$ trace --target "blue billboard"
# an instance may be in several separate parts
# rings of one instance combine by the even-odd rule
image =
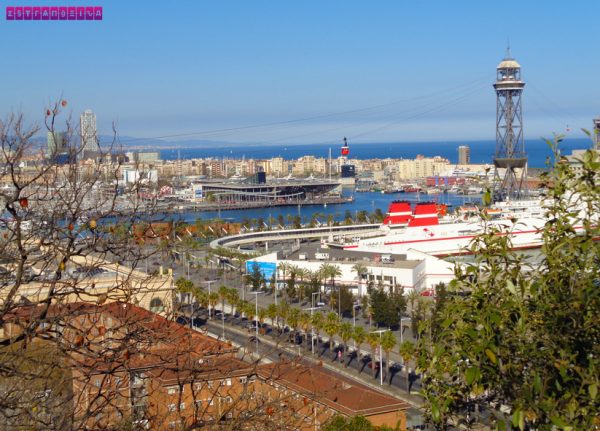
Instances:
[[[258,269],[267,282],[271,280],[276,271],[277,265],[273,262],[264,262],[250,261],[246,261],[246,273],[250,273],[254,271],[254,267],[258,267]]]

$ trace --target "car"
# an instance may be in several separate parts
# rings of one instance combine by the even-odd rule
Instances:
[[[324,307],[326,304],[323,302],[317,302],[316,305],[318,307]]]

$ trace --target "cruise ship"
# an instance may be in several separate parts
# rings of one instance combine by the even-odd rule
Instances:
[[[489,217],[482,217],[480,209],[474,206],[458,208],[455,214],[448,215],[446,205],[433,203],[417,203],[413,209],[410,203],[405,201],[393,201],[381,226],[381,235],[361,239],[352,243],[343,244],[344,249],[385,253],[403,254],[412,249],[438,256],[445,256],[472,253],[473,239],[485,232],[494,232],[498,235],[508,235],[512,249],[539,248],[542,244],[541,232],[546,222],[541,199],[498,202],[489,208],[483,210]]]

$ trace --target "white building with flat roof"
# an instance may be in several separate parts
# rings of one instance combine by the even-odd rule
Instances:
[[[406,294],[412,290],[423,291],[433,289],[439,282],[448,283],[454,278],[454,264],[424,253],[414,250],[405,255],[398,255],[352,251],[314,246],[307,246],[293,252],[285,258],[276,252],[264,255],[247,261],[247,267],[252,267],[252,262],[256,262],[260,269],[273,267],[280,268],[280,264],[285,263],[314,272],[318,271],[324,263],[337,266],[342,274],[335,278],[335,284],[348,287],[355,296],[362,296],[367,294],[367,288],[369,284],[393,291],[402,288]],[[359,265],[364,266],[365,271],[360,277],[356,270]],[[284,281],[284,275],[280,269],[277,273],[277,280]],[[330,280],[323,280],[323,287],[328,284]]]

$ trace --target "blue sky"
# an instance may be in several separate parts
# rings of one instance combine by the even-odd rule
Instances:
[[[181,0],[170,2],[130,0],[96,0],[93,4],[104,6],[104,22],[5,22],[4,5],[46,5],[41,1],[17,0],[1,3],[0,45],[3,56],[1,109],[2,117],[12,110],[22,112],[32,121],[41,122],[45,104],[63,94],[74,117],[87,107],[96,111],[100,133],[108,133],[113,120],[123,136],[150,137],[189,134],[186,139],[280,144],[334,142],[347,135],[353,142],[451,141],[495,138],[495,97],[492,87],[496,66],[502,58],[509,37],[513,55],[520,62],[527,85],[524,96],[525,132],[529,140],[570,128],[590,127],[592,117],[600,115],[600,102],[597,5],[595,1],[423,1],[335,1]],[[272,125],[217,133],[200,132],[261,124]],[[61,5],[90,5],[89,1],[62,0]],[[312,120],[272,124],[307,118]]]

